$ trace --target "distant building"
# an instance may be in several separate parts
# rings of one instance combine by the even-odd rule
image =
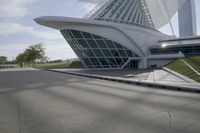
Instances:
[[[180,37],[184,37],[195,36],[197,35],[197,31],[196,16],[195,4],[195,0],[186,0],[185,2],[179,10],[178,14],[179,22],[179,33]]]

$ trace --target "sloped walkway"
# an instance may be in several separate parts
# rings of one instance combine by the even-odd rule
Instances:
[[[200,83],[197,82],[187,77],[173,71],[168,69],[161,69],[159,70],[155,70],[149,73],[148,81],[151,82],[166,84],[181,86],[188,87],[199,87],[200,89]]]

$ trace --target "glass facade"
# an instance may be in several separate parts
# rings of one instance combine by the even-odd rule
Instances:
[[[164,48],[151,49],[150,51],[152,52],[150,53],[154,55],[159,54],[178,54],[176,53],[181,52],[185,55],[189,55],[187,56],[192,55],[200,55],[200,45],[196,45],[198,46],[192,46],[178,47]]]
[[[127,48],[115,42],[100,36],[81,31],[73,30],[61,30],[61,32],[69,44],[82,62],[89,68],[121,68],[129,59],[130,58],[134,57],[138,57],[137,55]]]

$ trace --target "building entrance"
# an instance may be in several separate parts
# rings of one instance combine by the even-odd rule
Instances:
[[[138,61],[136,60],[132,60],[128,63],[127,64],[124,68],[125,69],[137,69],[138,67]]]

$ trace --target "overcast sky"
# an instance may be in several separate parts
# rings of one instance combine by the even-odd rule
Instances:
[[[75,58],[76,56],[70,47],[66,42],[62,36],[59,31],[41,26],[37,24],[33,21],[34,18],[47,15],[50,16],[59,16],[78,17],[82,17],[96,5],[78,2],[78,0],[0,0],[0,56],[7,56],[10,61],[17,55],[30,45],[37,43],[44,43],[44,47],[46,48],[46,53],[48,57],[52,60],[57,59],[66,59]],[[177,20],[177,14],[172,20],[176,33],[178,33]],[[169,27],[170,26],[166,26],[161,29],[161,31],[167,34],[171,34]],[[200,0],[196,0],[197,2],[197,9],[199,9],[200,5]],[[197,16],[200,16],[200,11],[197,10]],[[198,27],[198,31],[200,31],[200,27]],[[198,17],[198,23],[200,22]]]

